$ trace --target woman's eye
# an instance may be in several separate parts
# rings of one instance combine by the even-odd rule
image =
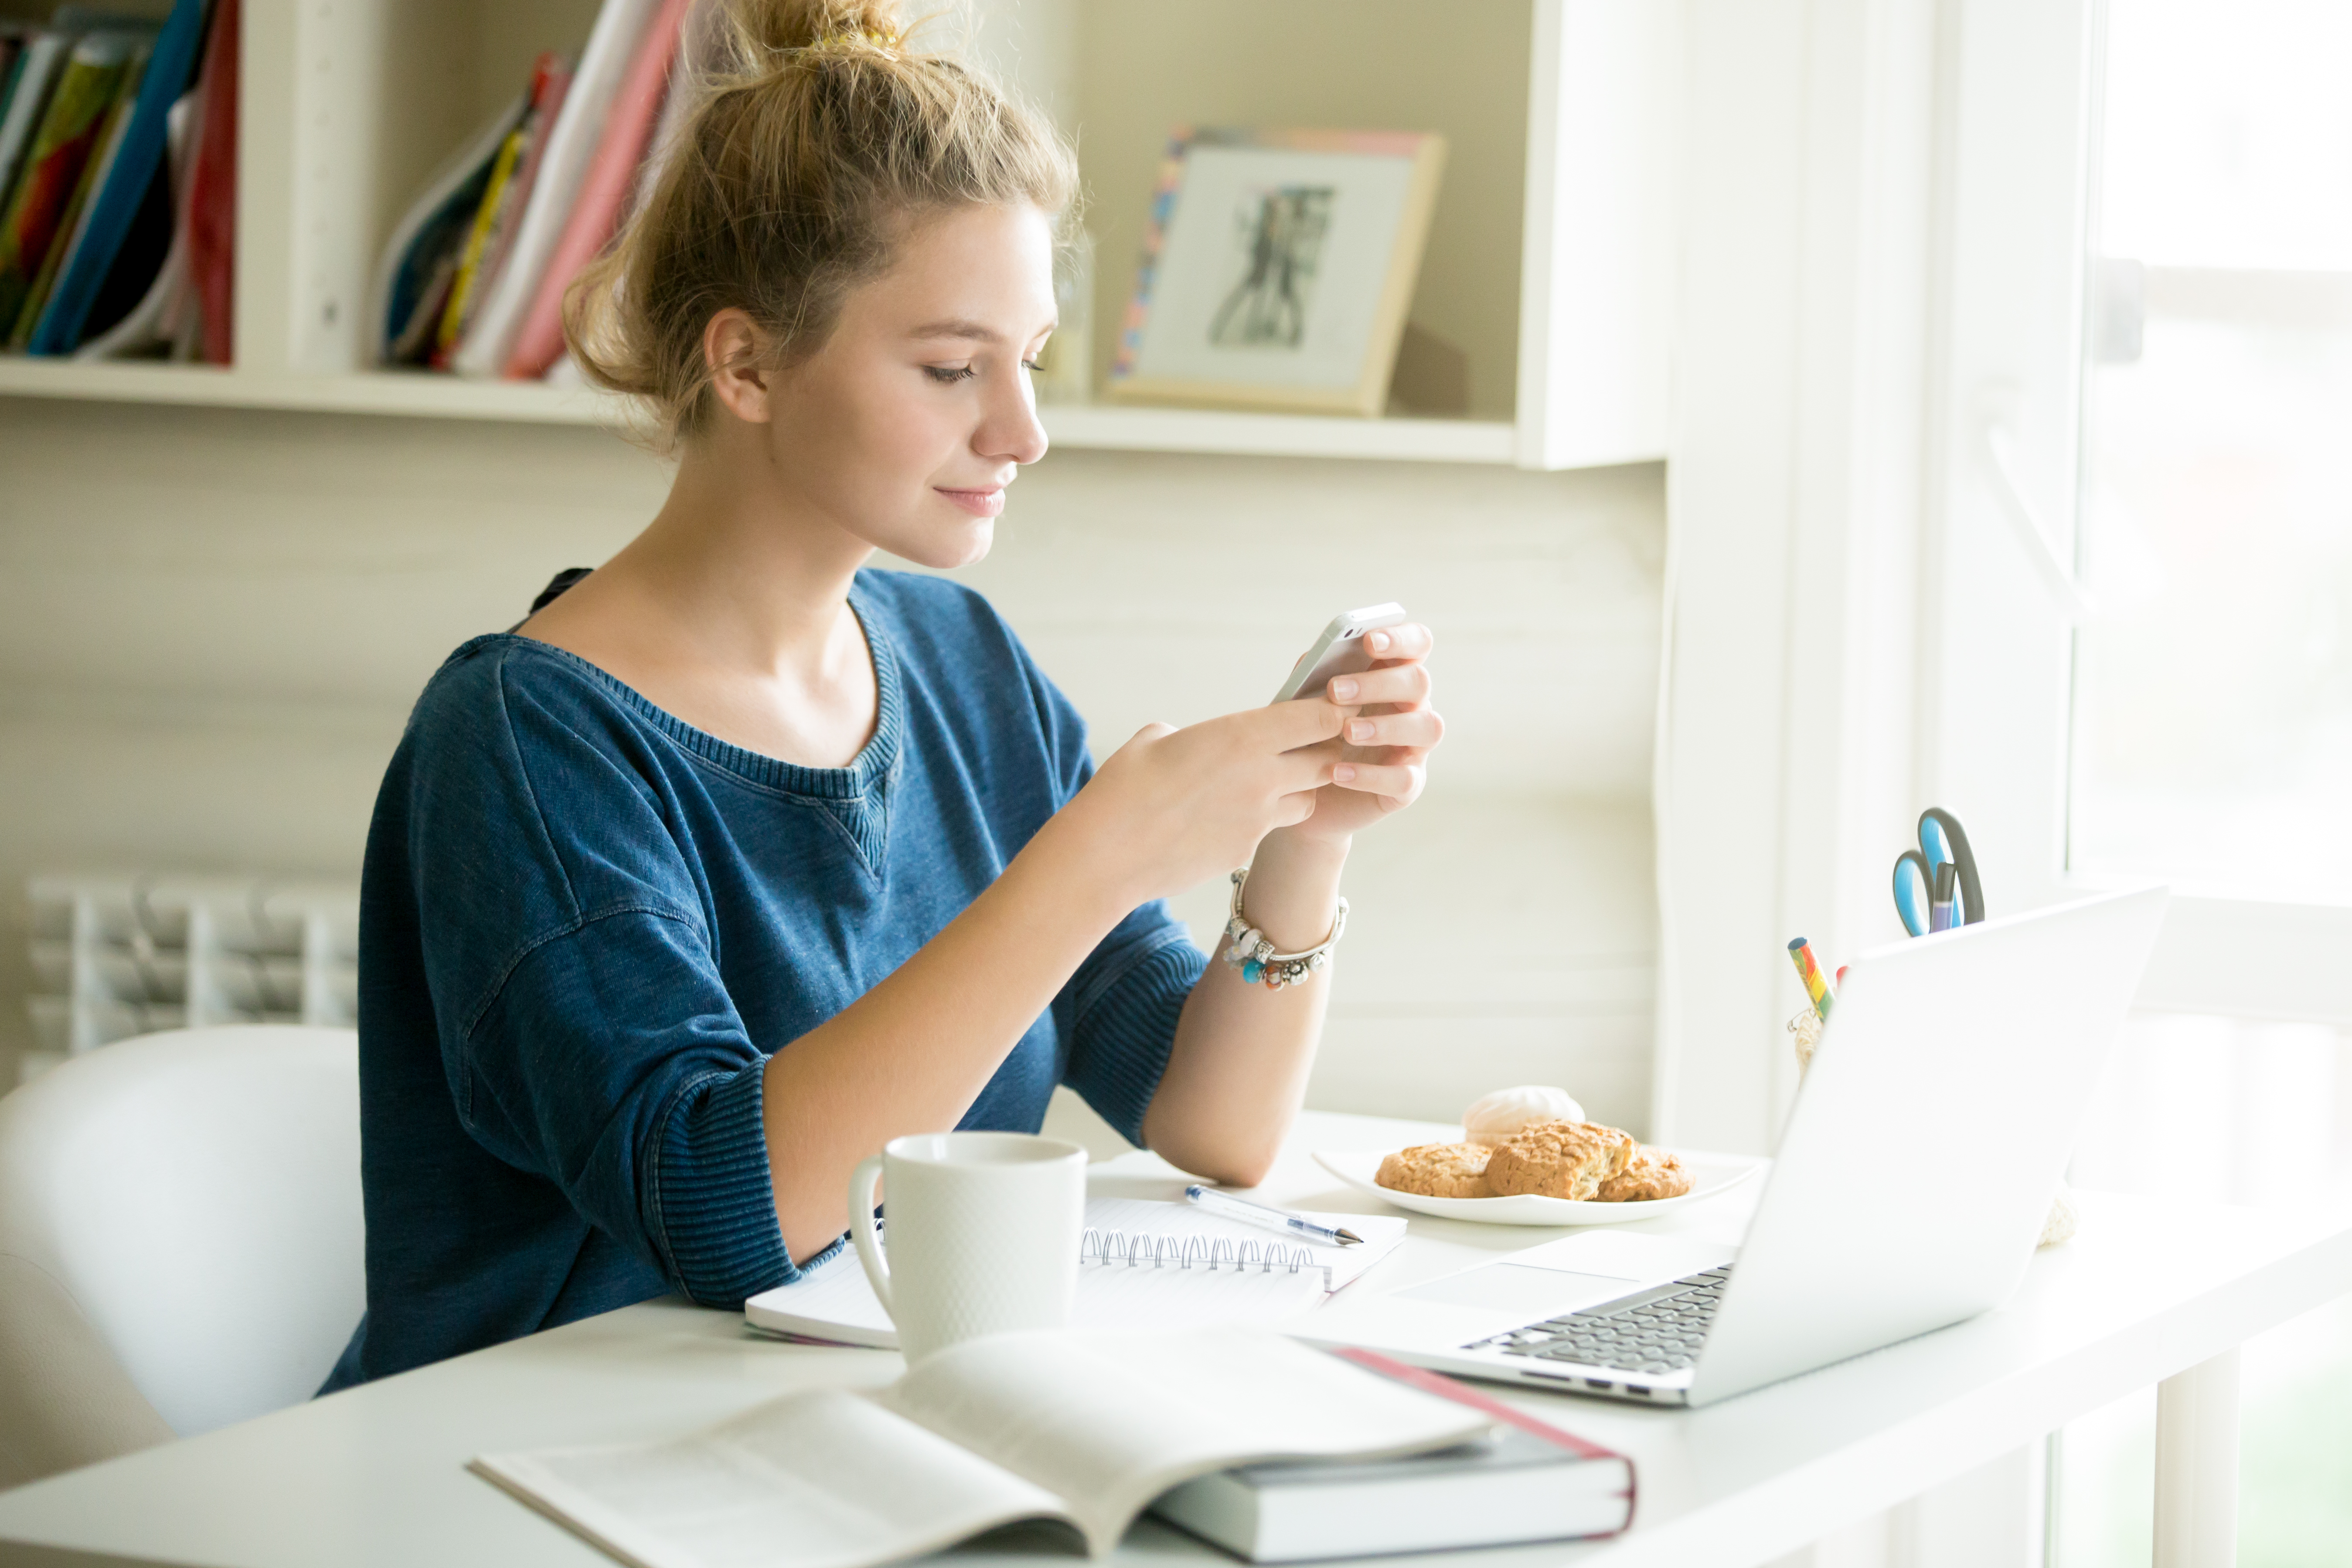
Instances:
[[[926,373],[936,382],[944,384],[951,384],[972,377],[976,372],[969,365],[952,367],[925,366]]]
[[[1025,359],[1021,362],[1023,367],[1034,374],[1039,373],[1043,370],[1040,363],[1036,358]]]

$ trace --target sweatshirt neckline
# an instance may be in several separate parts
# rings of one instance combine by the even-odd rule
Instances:
[[[791,794],[833,800],[851,800],[877,791],[891,771],[902,743],[904,709],[898,653],[858,586],[852,586],[847,601],[862,629],[872,661],[877,690],[877,713],[873,734],[847,767],[818,768],[795,763],[726,742],[685,721],[605,670],[568,649],[515,633],[488,633],[479,642],[501,642],[550,657],[586,675],[627,709],[656,727],[687,752],[761,786]]]

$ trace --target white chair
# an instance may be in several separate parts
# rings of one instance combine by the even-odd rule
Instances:
[[[342,1029],[236,1026],[155,1034],[79,1055],[0,1100],[0,1488],[224,1425],[309,1398],[330,1370],[362,1315],[364,1300],[356,1035]]]

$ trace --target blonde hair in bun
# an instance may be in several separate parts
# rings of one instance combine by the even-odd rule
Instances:
[[[590,382],[648,403],[668,444],[693,436],[706,421],[712,371],[704,359],[703,331],[719,310],[741,309],[759,328],[779,366],[803,360],[824,342],[848,291],[888,268],[907,228],[925,216],[969,205],[1031,205],[1058,222],[1076,198],[1076,163],[1069,147],[1041,114],[952,55],[911,47],[895,0],[730,0],[716,29],[715,59],[650,191],[611,245],[568,288],[564,329],[572,353]]]

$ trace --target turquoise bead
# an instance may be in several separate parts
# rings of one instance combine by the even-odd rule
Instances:
[[[1257,983],[1264,972],[1264,966],[1255,959],[1251,959],[1243,965],[1242,973],[1245,983],[1254,984]]]

